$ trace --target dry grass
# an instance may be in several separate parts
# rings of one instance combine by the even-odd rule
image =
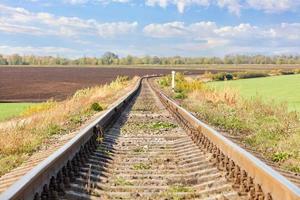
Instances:
[[[45,141],[53,135],[68,133],[78,127],[97,112],[92,109],[91,105],[96,102],[105,108],[118,98],[128,92],[136,82],[137,78],[131,80],[122,78],[118,78],[110,84],[85,89],[77,91],[72,97],[62,102],[56,102],[52,100],[32,107],[25,111],[22,118],[16,119],[23,123],[18,123],[14,126],[0,129],[0,175],[2,175],[14,167],[18,165],[41,146]]]
[[[199,90],[186,91],[186,96],[181,103],[187,109],[197,113],[198,117],[210,124],[215,126],[232,135],[239,136],[240,140],[250,147],[259,152],[269,159],[277,163],[287,169],[296,172],[300,172],[300,126],[299,113],[288,111],[287,105],[276,103],[272,101],[266,101],[259,98],[245,99],[241,97],[237,91],[230,88],[226,88],[222,90],[218,90],[206,86]],[[167,89],[170,95],[170,88]]]

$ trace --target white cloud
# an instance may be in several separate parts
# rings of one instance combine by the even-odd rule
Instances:
[[[197,6],[202,7],[217,6],[221,8],[227,9],[231,13],[239,16],[242,9],[250,9],[261,10],[267,13],[271,13],[293,11],[297,11],[300,6],[300,0],[145,0],[145,4],[152,7],[157,6],[164,8],[169,7],[167,6],[173,5],[177,7],[178,12],[184,13],[187,7]],[[103,4],[105,5],[111,3],[129,3],[133,1],[129,0],[63,0],[64,3],[75,5],[80,5],[89,3],[98,4]],[[40,0],[26,0],[33,2],[37,2]]]
[[[191,38],[189,37],[193,37],[193,39],[200,39],[203,37],[208,37],[213,35],[211,34],[215,34],[214,31],[217,27],[215,23],[213,22],[203,22],[193,23],[189,25],[185,25],[185,23],[176,21],[175,22],[171,22],[163,24],[150,24],[144,27],[143,32],[148,36],[156,38],[165,38],[176,37],[181,36]]]
[[[43,47],[23,46],[16,46],[0,45],[0,54],[8,55],[10,54],[14,54],[16,53],[22,55],[29,55],[34,54],[32,55],[47,56],[51,56],[64,55],[69,56],[76,55],[76,54],[80,55],[79,52],[73,49],[61,47],[57,47],[49,46]]]
[[[259,32],[258,27],[250,25],[251,24],[241,24],[237,26],[227,26],[221,27],[217,29],[215,29],[215,33],[220,36],[223,37],[245,37],[245,38],[249,37],[253,37],[258,36],[254,34],[257,34]]]
[[[64,0],[64,3],[75,5],[77,5],[89,3],[94,3],[107,4],[115,2],[116,3],[127,3],[131,1],[129,0]]]
[[[39,28],[31,26],[26,26],[10,24],[2,21],[2,19],[0,19],[0,29],[2,32],[17,33],[23,33],[27,34],[29,33],[33,35],[42,35],[45,31]]]
[[[247,0],[248,5],[252,8],[259,10],[262,10],[266,12],[280,12],[293,10],[298,9],[296,8],[300,6],[300,1],[298,0]]]
[[[222,8],[224,7],[226,8],[232,13],[237,14],[235,15],[240,15],[241,4],[240,4],[239,0],[219,0],[217,1],[218,5]]]
[[[282,12],[296,10],[300,5],[300,0],[145,0],[147,6],[159,6],[165,8],[170,5],[176,5],[178,12],[183,13],[186,7],[197,6],[203,7],[216,6],[227,9],[231,13],[239,16],[242,9],[252,9],[261,10],[268,13],[278,12]]]
[[[208,52],[213,49],[217,51],[222,48],[224,55],[228,53],[259,52],[268,49],[267,53],[274,52],[284,52],[282,51],[290,52],[289,48],[293,49],[300,49],[299,45],[300,43],[300,23],[286,23],[270,26],[260,27],[249,24],[241,24],[234,26],[219,26],[214,22],[199,22],[190,24],[186,24],[182,22],[174,21],[176,22],[172,22],[161,24],[150,24],[144,27],[143,31],[146,36],[159,39],[160,38],[172,38],[175,43],[169,45],[184,53],[184,48],[186,52],[201,51],[206,48]],[[241,50],[241,52],[237,52],[237,48]]]
[[[273,39],[276,38],[280,38],[292,40],[300,40],[300,23],[282,23],[277,25],[262,27],[254,26],[248,23],[244,23],[234,26],[218,26],[215,22],[205,21],[194,23],[188,25],[183,22],[176,21],[160,24],[150,24],[144,27],[143,32],[144,30],[145,35],[155,38],[171,38],[178,37],[191,39],[195,40],[200,39],[214,37],[230,39],[237,39],[242,38],[246,39],[265,38]]]
[[[110,37],[114,37],[120,35],[131,33],[135,30],[138,25],[138,22],[122,22],[100,23],[93,19],[86,20],[75,17],[56,16],[52,14],[43,12],[36,13],[30,12],[22,8],[17,8],[6,6],[0,4],[0,30],[5,32],[16,33],[23,33],[37,35],[50,35],[65,36],[67,37],[72,36],[89,35],[93,35],[105,38]]]
[[[239,2],[239,0],[146,0],[146,5],[151,6],[155,6],[157,5],[163,8],[165,8],[169,5],[175,5],[177,8],[178,12],[182,13],[184,12],[186,7],[195,6],[199,6],[206,7],[214,5],[216,5],[222,8],[226,8],[232,13],[239,15],[241,6]]]
[[[269,31],[274,38],[282,38],[290,40],[300,40],[300,23],[282,23],[278,26],[274,27],[270,29],[269,30]]]
[[[163,24],[150,24],[144,27],[144,33],[149,36],[159,38],[173,37],[185,35],[187,32],[188,31],[183,22],[175,22],[177,21]]]
[[[84,4],[88,2],[90,0],[64,0],[65,3],[74,4],[72,5],[79,4]]]

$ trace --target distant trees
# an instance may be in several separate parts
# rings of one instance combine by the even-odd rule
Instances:
[[[5,56],[0,54],[0,65],[150,65],[178,65],[187,64],[185,65],[194,64],[279,64],[300,64],[300,56],[283,55],[277,56],[251,55],[227,55],[223,58],[217,57],[182,57],[178,56],[168,57],[148,56],[138,57],[130,55],[121,58],[116,54],[112,52],[106,52],[103,56],[99,57],[84,57],[76,59],[70,59],[57,56],[56,57],[50,56],[36,56],[32,55],[28,56],[21,56],[17,54],[9,55]]]
[[[102,62],[100,63],[108,65],[115,63],[117,62],[115,61],[119,59],[117,54],[110,52],[106,52],[102,57]]]
[[[5,58],[1,55],[0,56],[0,65],[8,65],[7,59]]]

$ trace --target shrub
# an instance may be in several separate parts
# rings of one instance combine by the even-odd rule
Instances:
[[[280,72],[282,76],[283,75],[291,75],[295,74],[294,71],[285,70]]]
[[[118,76],[115,81],[118,82],[122,83],[130,80],[131,79],[127,76]]]
[[[167,76],[161,77],[158,82],[159,84],[160,85],[164,87],[169,87],[171,84],[171,75],[169,75]]]
[[[269,76],[269,74],[264,72],[237,72],[236,74],[235,72],[235,77],[238,79],[245,79],[254,78],[265,77]]]
[[[178,92],[188,92],[202,89],[203,88],[203,84],[202,81],[198,80],[192,80],[186,81],[188,80],[182,80],[184,81],[176,82],[175,90]]]
[[[277,152],[272,156],[272,160],[275,162],[281,162],[286,160],[292,155],[286,152]]]
[[[176,73],[175,80],[175,92],[178,93],[186,92],[196,90],[202,89],[203,88],[203,84],[202,81],[193,79],[194,80],[186,80],[183,74],[181,73]],[[171,75],[166,75],[168,76],[161,77],[158,82],[160,86],[166,87],[170,87],[171,85],[172,78]]]
[[[207,71],[205,71],[205,72],[202,76],[205,78],[212,79],[213,74],[211,72]]]
[[[100,104],[96,102],[91,105],[91,110],[96,111],[101,111],[104,109],[99,105]]]
[[[300,74],[300,69],[295,69],[294,72],[296,74]]]
[[[76,114],[72,116],[71,115],[70,120],[71,124],[76,125],[81,124],[83,121],[82,117],[78,114]]]
[[[215,81],[216,81],[232,80],[233,79],[233,75],[230,73],[223,72],[215,74],[212,75],[212,79]]]
[[[47,134],[51,136],[52,135],[58,134],[62,132],[64,130],[61,128],[62,127],[56,124],[49,124],[47,128]]]
[[[182,92],[176,92],[173,96],[173,98],[178,99],[182,99],[186,98],[186,95]]]
[[[296,73],[294,69],[294,71],[292,70],[283,70],[279,69],[277,70],[273,70],[270,72],[274,75],[291,75]]]

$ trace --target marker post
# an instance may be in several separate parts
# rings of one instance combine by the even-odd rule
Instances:
[[[176,72],[174,71],[172,71],[172,90],[174,93],[175,89],[175,76]]]

